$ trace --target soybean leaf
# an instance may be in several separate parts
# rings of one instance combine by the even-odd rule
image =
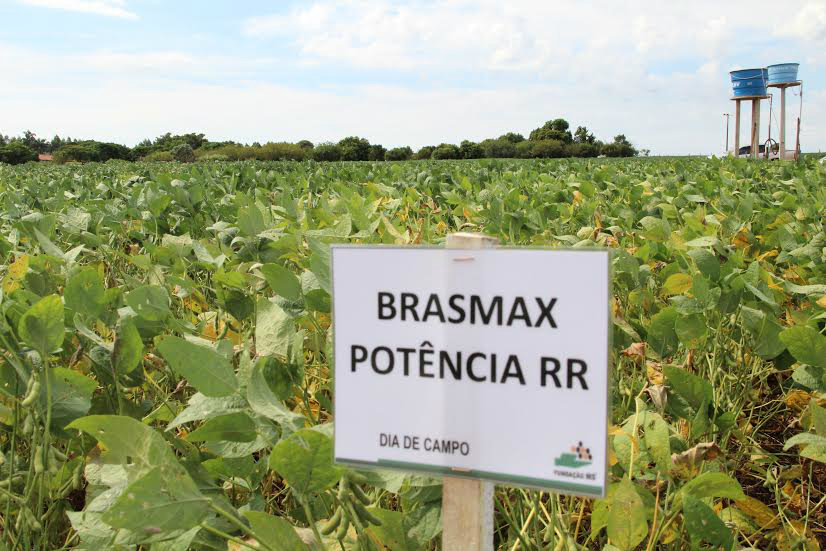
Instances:
[[[668,277],[663,285],[663,291],[668,296],[682,294],[692,288],[692,278],[689,274],[679,273],[675,273]]]
[[[74,370],[59,367],[47,369],[46,374],[51,385],[52,409],[52,429],[61,433],[64,427],[72,421],[87,414],[92,404],[92,396],[97,387],[97,383],[91,379]],[[47,392],[41,391],[39,401],[44,417],[48,402]]]
[[[671,227],[667,220],[651,216],[647,216],[639,220],[644,229],[643,235],[648,239],[661,242],[668,241],[671,235]]]
[[[823,368],[815,367],[810,365],[804,364],[794,370],[792,377],[796,383],[808,389],[818,391],[822,393],[826,393],[826,372]]]
[[[314,311],[325,313],[329,313],[331,310],[331,296],[321,288],[308,291],[305,295],[305,303],[307,310]]]
[[[404,521],[404,525],[406,529],[407,535],[416,545],[415,549],[421,549],[426,548],[428,543],[440,533],[442,528],[442,509],[440,501],[435,501],[420,505],[410,512],[405,512]],[[381,510],[377,508],[373,512]]]
[[[243,514],[248,520],[253,531],[267,542],[275,546],[280,551],[307,551],[308,547],[301,539],[292,525],[282,517],[277,517],[263,512],[253,511],[247,511]]]
[[[64,335],[64,307],[59,295],[49,295],[41,299],[27,310],[20,319],[18,326],[18,332],[23,341],[43,355],[47,355],[62,346]]]
[[[126,529],[151,537],[159,533],[172,533],[182,530],[188,530],[197,525],[206,517],[209,510],[209,500],[200,493],[192,482],[186,483],[163,472],[161,468],[154,468],[128,486],[111,508],[104,513],[103,520],[112,527]],[[189,478],[182,468],[177,475]]]
[[[125,374],[129,373],[138,367],[143,357],[143,343],[137,329],[131,319],[124,319],[120,323],[113,347],[111,357],[112,366],[117,374]]]
[[[246,404],[243,398],[236,394],[224,397],[208,397],[197,391],[189,400],[187,407],[176,416],[167,427],[167,431],[189,422],[198,421],[212,418],[224,414],[243,410]]]
[[[668,356],[676,350],[679,341],[675,329],[675,324],[679,314],[674,307],[669,307],[662,310],[652,318],[648,328],[648,332],[647,341],[650,347],[661,356]]]
[[[237,222],[239,228],[243,234],[249,237],[254,237],[266,229],[266,224],[262,214],[258,206],[253,203],[247,207],[240,208],[238,212]]]
[[[340,479],[340,469],[333,464],[333,455],[332,440],[327,436],[317,431],[309,429],[303,429],[278,442],[274,448],[270,457],[270,467],[285,479],[290,485],[292,489],[300,494],[305,495],[311,492],[320,492],[333,486]]]
[[[373,532],[384,547],[396,551],[419,551],[423,546],[409,537],[408,530],[405,521],[405,514],[398,512],[375,507],[369,509],[369,512],[381,521],[381,525],[371,527],[369,531]]]
[[[788,348],[791,354],[800,362],[822,368],[826,368],[826,336],[821,335],[816,329],[808,326],[796,326],[785,329],[780,335],[780,338]]]
[[[166,336],[161,339],[158,345],[159,351],[167,361],[172,369],[187,379],[199,392],[209,397],[218,397],[227,396],[237,392],[239,387],[238,382],[230,362],[227,358],[210,348],[196,344],[174,336]]]
[[[719,278],[720,272],[720,262],[712,253],[705,249],[694,249],[688,252],[688,254],[692,259],[701,273],[713,281],[715,281]]]
[[[97,318],[103,310],[105,305],[105,288],[101,276],[94,267],[85,267],[74,273],[67,283],[64,292],[65,307],[91,318]]]
[[[632,550],[644,539],[648,532],[647,520],[644,506],[641,498],[635,489],[633,483],[627,479],[622,479],[611,499],[610,509],[607,519],[607,534],[612,543],[621,550]]]
[[[155,543],[151,546],[151,551],[188,551],[192,546],[193,541],[201,529],[201,526],[196,526],[182,534],[176,538]]]
[[[245,412],[236,412],[209,419],[197,429],[187,435],[187,440],[194,441],[219,441],[242,442],[250,442],[256,439],[257,435],[255,423]]]
[[[804,446],[800,452],[801,456],[816,460],[821,462],[826,463],[826,436],[819,435],[811,433],[800,433],[787,440],[783,448],[787,450],[794,446],[800,445]]]
[[[644,437],[645,443],[649,453],[656,463],[657,469],[663,472],[668,472],[671,468],[671,452],[669,436],[669,425],[661,416],[652,412],[647,412],[644,427],[645,432]]]
[[[714,236],[703,236],[694,239],[685,243],[686,246],[691,247],[712,247],[719,243],[719,239]]]
[[[664,365],[663,370],[667,384],[671,388],[672,392],[682,398],[694,411],[699,410],[704,403],[709,404],[713,396],[713,391],[711,385],[708,381],[681,368],[670,365]],[[677,413],[682,417],[687,418],[681,413]]]
[[[310,257],[309,266],[310,270],[315,274],[322,289],[324,289],[327,293],[331,293],[330,264],[330,246],[327,244],[317,239],[308,239],[309,248],[311,253]]]
[[[68,511],[65,513],[74,531],[78,534],[82,547],[76,549],[84,549],[88,551],[100,549],[107,549],[110,545],[111,541],[116,537],[117,531],[105,523],[102,519],[102,513],[90,511],[88,509],[80,512]]]
[[[126,302],[138,315],[148,321],[161,321],[165,320],[169,313],[169,295],[164,287],[149,285],[138,287],[126,295]]]
[[[247,387],[247,399],[252,410],[256,413],[277,422],[282,427],[282,431],[286,434],[293,432],[304,426],[304,417],[289,410],[272,392],[265,378],[263,370],[265,363],[259,361],[253,366],[249,383]]]
[[[679,495],[683,497],[690,496],[697,498],[721,497],[736,500],[741,499],[745,496],[739,483],[734,479],[724,473],[718,472],[705,472],[690,481],[680,489]]]
[[[252,456],[248,456],[236,458],[221,457],[207,460],[202,462],[203,467],[212,474],[229,479],[234,477],[241,478],[248,478],[255,472],[256,464]]]
[[[295,332],[294,321],[285,310],[274,301],[267,299],[261,299],[258,303],[255,336],[256,351],[258,355],[274,355],[284,357],[288,357],[289,347]]]
[[[810,404],[809,411],[812,425],[818,435],[826,437],[826,408],[821,407],[814,401]]]
[[[93,415],[77,419],[67,426],[68,429],[77,429],[85,432],[105,446],[108,455],[115,461],[128,466],[134,471],[133,476],[142,476],[157,467],[168,469],[172,471],[183,470],[164,438],[157,431],[135,419],[126,416],[106,415]]]
[[[302,294],[301,284],[297,276],[288,269],[278,264],[269,263],[261,266],[261,271],[271,289],[279,295],[289,300],[295,301],[300,299]]]
[[[680,341],[685,347],[690,348],[695,347],[701,344],[707,333],[707,323],[704,317],[700,314],[692,314],[678,317],[675,324],[675,331]]]
[[[782,327],[763,312],[759,310],[744,306],[741,306],[741,315],[745,326],[754,338],[754,352],[763,359],[773,359],[782,353],[787,347],[780,338]]]
[[[692,540],[697,541],[701,540],[725,549],[732,549],[734,543],[733,536],[730,530],[708,505],[693,496],[686,496],[683,505],[686,531]]]

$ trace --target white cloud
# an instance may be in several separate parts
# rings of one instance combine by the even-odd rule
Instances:
[[[794,14],[782,20],[775,29],[776,35],[788,37],[815,44],[818,50],[812,52],[806,57],[806,61],[818,64],[826,61],[826,3],[820,2],[809,2]]]
[[[24,4],[39,7],[94,14],[104,16],[136,19],[139,17],[135,13],[126,9],[126,2],[123,0],[18,0]]]
[[[808,20],[786,25],[764,15],[774,4],[759,0],[754,12],[734,3],[697,0],[690,5],[634,0],[624,4],[596,1],[563,3],[517,0],[508,3],[480,0],[398,3],[388,0],[336,0],[304,2],[290,12],[247,19],[241,28],[255,51],[279,51],[282,59],[178,50],[110,51],[46,54],[0,43],[0,74],[7,75],[8,85],[0,88],[4,133],[19,133],[29,127],[40,133],[103,138],[132,144],[167,131],[202,131],[214,139],[253,141],[309,139],[316,142],[357,134],[384,145],[421,145],[494,137],[511,130],[526,133],[548,119],[563,116],[574,125],[585,124],[602,140],[623,132],[638,145],[663,154],[721,152],[725,138],[722,113],[733,110],[727,73],[732,59],[747,66],[823,57],[820,3],[788,0],[783,13],[806,14]],[[805,149],[826,145],[826,93],[821,86],[808,84],[801,139]],[[323,80],[329,67],[347,80],[330,83]],[[803,78],[816,75],[812,65],[802,66]],[[776,42],[785,45],[793,55],[771,48]],[[768,106],[764,104],[763,134],[769,121]],[[308,74],[313,84],[297,84]],[[278,48],[270,48],[270,38],[279,40]]]

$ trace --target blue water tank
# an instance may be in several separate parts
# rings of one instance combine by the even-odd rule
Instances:
[[[768,84],[780,84],[796,82],[798,73],[799,63],[785,63],[779,64],[769,65],[767,69],[768,73]]]
[[[768,78],[768,72],[766,68],[758,68],[754,69],[747,69],[732,71],[730,72],[734,97],[755,96],[761,96],[766,95],[766,89]]]

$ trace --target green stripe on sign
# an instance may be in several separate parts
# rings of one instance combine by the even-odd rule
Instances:
[[[516,476],[493,472],[476,470],[459,471],[446,467],[391,460],[381,459],[375,462],[342,458],[336,458],[337,462],[350,464],[355,466],[376,467],[383,467],[408,471],[428,472],[437,475],[462,478],[478,479],[541,489],[586,496],[596,498],[604,497],[603,490],[601,486],[521,476]]]

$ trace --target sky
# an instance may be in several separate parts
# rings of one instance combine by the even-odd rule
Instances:
[[[359,0],[244,1],[190,0],[0,0],[0,133],[18,135],[28,128],[41,137],[62,136],[99,139],[132,145],[164,133],[204,132],[209,139],[251,142],[312,140],[315,144],[355,134],[386,146],[419,146],[496,137],[511,130],[526,135],[547,120],[561,117],[609,142],[619,132],[653,154],[712,154],[725,150],[726,112],[733,114],[729,70],[799,61],[803,90],[801,141],[803,151],[826,151],[826,0],[664,2],[660,1],[454,0],[427,1]],[[778,137],[780,96],[777,91],[771,118],[768,101],[763,102],[761,137],[765,138],[771,121],[772,137]],[[799,87],[788,93],[788,142],[792,142],[800,105]],[[751,111],[744,103],[742,142],[746,140]]]

